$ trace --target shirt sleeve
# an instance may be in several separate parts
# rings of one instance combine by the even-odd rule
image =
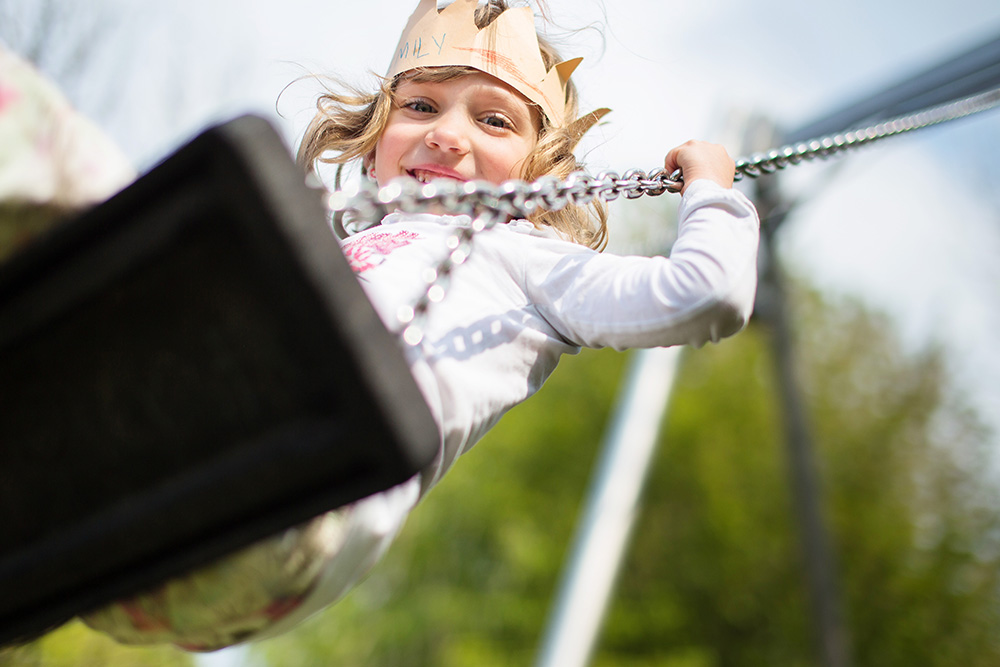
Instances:
[[[703,179],[689,184],[679,208],[678,237],[669,256],[642,257],[602,254],[580,247],[558,253],[538,247],[525,259],[526,290],[540,313],[563,338],[576,345],[619,349],[689,344],[697,347],[739,332],[750,319],[756,290],[759,223],[755,208],[743,194]]]

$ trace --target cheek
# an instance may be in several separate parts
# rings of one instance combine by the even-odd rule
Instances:
[[[523,169],[528,157],[531,153],[535,146],[534,142],[524,142],[515,146],[510,146],[508,150],[503,153],[496,153],[495,170],[501,175],[504,180],[509,179],[520,179],[523,174]]]
[[[371,164],[376,180],[381,183],[398,175],[396,171],[402,149],[402,139],[397,128],[387,127],[376,144],[374,158]]]
[[[378,143],[375,144],[375,156],[371,163],[371,168],[376,180],[380,183],[393,176],[389,174],[390,167],[396,160],[396,154],[395,144],[391,141],[384,141],[386,135],[383,135],[383,139],[379,139]]]

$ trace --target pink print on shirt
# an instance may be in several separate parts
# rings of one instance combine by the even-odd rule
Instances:
[[[20,98],[20,93],[18,89],[0,82],[0,113],[4,112],[6,108],[10,106]]]
[[[418,239],[421,235],[410,231],[403,230],[394,232],[384,231],[377,231],[352,238],[346,241],[342,249],[351,267],[355,273],[362,273],[377,266],[385,261],[387,255],[397,248],[409,245],[413,240]]]

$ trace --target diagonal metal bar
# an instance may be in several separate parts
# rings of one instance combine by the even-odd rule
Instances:
[[[535,663],[536,667],[586,667],[597,644],[604,618],[613,594],[614,585],[626,553],[640,505],[641,496],[655,452],[681,354],[681,348],[655,348],[636,351],[602,447],[601,457],[589,485],[587,503],[580,518],[573,544]]]
[[[760,280],[755,318],[767,330],[784,430],[789,484],[803,562],[804,578],[808,590],[817,664],[823,667],[848,667],[852,666],[851,634],[845,617],[834,540],[830,534],[823,506],[822,481],[816,461],[814,438],[796,366],[795,342],[784,276],[775,253],[775,230],[786,212],[772,178],[755,181],[757,206],[762,218],[762,238]]]
[[[785,134],[781,141],[788,143],[805,141],[818,136],[839,132],[863,123],[873,122],[907,114],[915,111],[979,93],[1000,86],[1000,34],[970,49],[897,81],[878,88],[839,109],[807,123]]]
[[[772,177],[756,180],[757,203],[761,213],[764,247],[758,308],[755,313],[769,328],[784,417],[790,479],[803,551],[806,578],[809,587],[819,662],[825,667],[846,667],[852,663],[851,640],[840,597],[835,551],[825,523],[821,506],[820,480],[814,459],[814,447],[809,422],[795,370],[792,327],[786,307],[780,268],[774,255],[775,235],[794,205],[782,199]],[[789,145],[864,124],[876,123],[960,98],[974,96],[1000,86],[1000,41],[998,37],[879,90],[851,104],[785,134],[781,141]]]

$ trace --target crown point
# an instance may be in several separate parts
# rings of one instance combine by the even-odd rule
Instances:
[[[559,76],[560,83],[564,85],[583,60],[583,57],[578,57],[556,64],[553,68]]]

